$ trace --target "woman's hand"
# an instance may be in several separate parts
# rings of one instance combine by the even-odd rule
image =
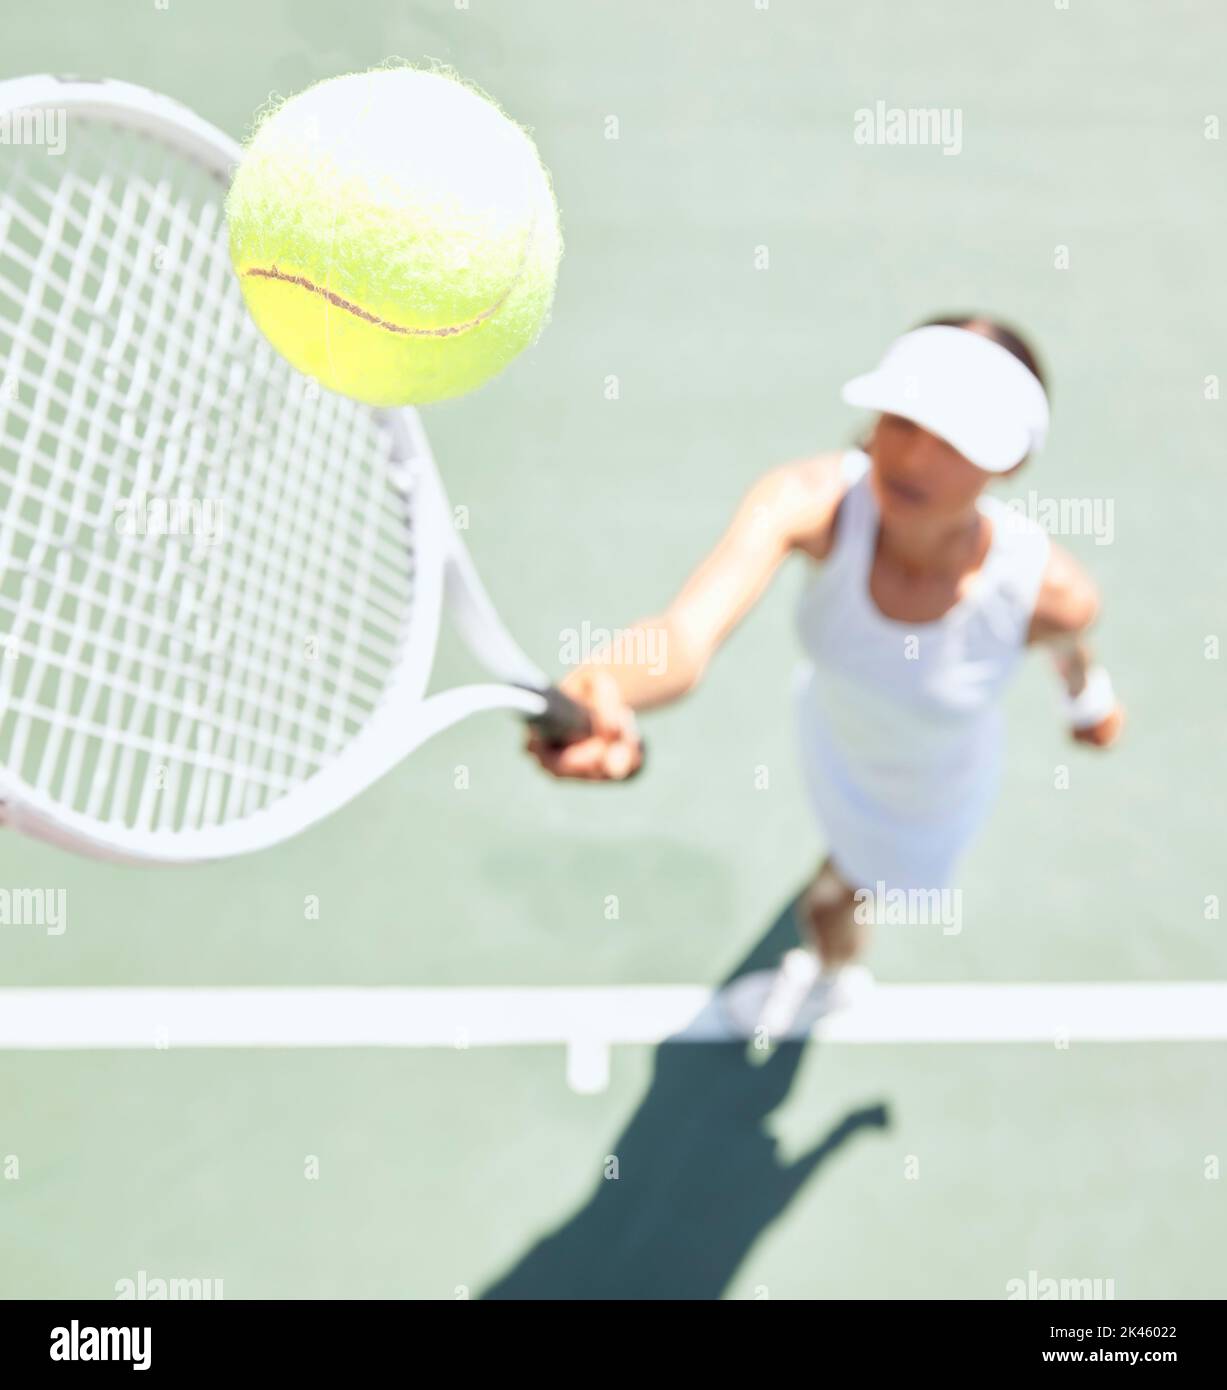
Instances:
[[[555,777],[598,781],[625,780],[638,770],[643,760],[643,748],[633,711],[624,699],[612,674],[602,669],[580,667],[558,683],[564,693],[585,707],[591,716],[593,731],[589,737],[562,747],[546,744],[537,734],[530,737],[527,748],[545,770]]]
[[[1125,712],[1123,707],[1118,703],[1113,711],[1102,720],[1092,726],[1072,730],[1071,734],[1074,741],[1101,748],[1108,748],[1117,741],[1123,729],[1125,721]]]

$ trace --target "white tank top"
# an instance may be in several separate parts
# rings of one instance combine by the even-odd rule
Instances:
[[[951,610],[934,622],[905,622],[884,617],[870,595],[869,583],[879,526],[879,512],[869,484],[867,456],[856,451],[845,457],[845,475],[852,480],[839,509],[833,548],[825,564],[815,567],[801,597],[797,616],[800,638],[813,667],[801,690],[802,731],[811,781],[829,819],[840,820],[842,811],[862,821],[870,810],[878,819],[935,826],[944,819],[956,824],[981,815],[1001,750],[1000,696],[1021,655],[1049,553],[1049,538],[1033,521],[993,497],[980,497],[978,507],[993,525],[989,551],[970,588]]]

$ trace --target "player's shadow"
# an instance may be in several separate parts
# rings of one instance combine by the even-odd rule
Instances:
[[[721,1297],[753,1242],[778,1217],[821,1165],[864,1130],[888,1128],[888,1109],[881,1102],[850,1111],[803,1156],[784,1163],[765,1122],[792,1086],[805,1043],[781,1045],[763,1065],[750,1063],[744,1042],[690,1043],[669,1041],[657,1049],[653,1083],[632,1121],[610,1149],[617,1162],[617,1177],[602,1179],[583,1208],[529,1251],[483,1295],[493,1299],[715,1299]],[[731,977],[772,964],[796,940],[791,902]]]

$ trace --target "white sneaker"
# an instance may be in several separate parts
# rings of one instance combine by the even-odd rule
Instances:
[[[807,1032],[817,1020],[832,1011],[849,1007],[872,989],[873,977],[864,966],[850,965],[825,974],[816,954],[805,948],[795,948],[784,955],[777,969],[752,972],[732,982],[719,995],[720,1005],[736,1033],[752,1038],[762,1029],[770,1042]]]

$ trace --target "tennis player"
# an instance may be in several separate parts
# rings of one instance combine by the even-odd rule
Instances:
[[[617,644],[567,675],[562,688],[593,710],[594,737],[559,750],[532,741],[529,748],[548,771],[560,777],[618,781],[634,772],[643,756],[633,712],[673,701],[696,687],[717,648],[754,605],[787,555],[799,552],[809,571],[796,618],[805,657],[795,688],[803,771],[829,852],[801,901],[803,948],[787,953],[779,970],[737,981],[724,1000],[740,1025],[766,1028],[773,1036],[859,996],[870,980],[862,964],[873,914],[864,910],[867,891],[945,889],[989,809],[997,786],[1003,747],[1001,696],[1027,645],[1046,646],[1064,685],[1064,717],[1075,740],[1100,748],[1116,741],[1124,718],[1106,670],[1095,662],[1085,636],[1100,608],[1095,586],[1072,557],[1026,516],[985,492],[992,480],[1011,474],[1043,445],[1050,420],[1043,375],[1030,348],[1015,332],[983,317],[935,320],[896,339],[875,369],[846,383],[843,400],[877,413],[863,450],[822,454],[774,469],[752,486],[724,535],[663,613],[621,633]]]

